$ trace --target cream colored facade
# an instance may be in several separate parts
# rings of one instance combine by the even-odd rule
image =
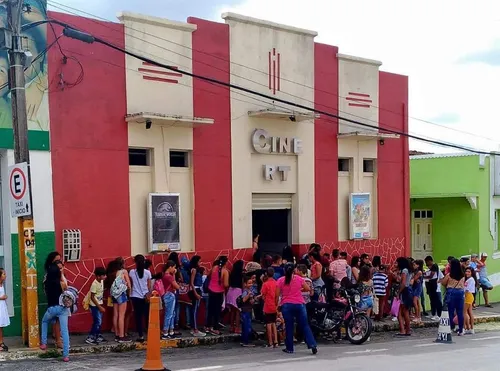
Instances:
[[[293,107],[231,89],[231,135],[232,209],[233,248],[249,248],[252,240],[252,213],[256,202],[265,203],[267,199],[291,200],[291,244],[307,244],[315,241],[315,180],[314,115],[298,111]],[[169,163],[169,150],[193,152],[193,125],[180,125],[173,117],[182,117],[188,122],[194,122],[192,78],[181,75],[175,77],[176,83],[161,82],[163,70],[126,56],[128,114],[153,114],[152,127],[146,130],[144,120],[129,120],[129,148],[150,149],[150,166],[130,166],[130,189],[132,254],[146,253],[148,248],[147,199],[149,193],[164,192],[181,194],[181,251],[194,251],[194,200],[193,171],[190,160],[188,168],[172,168]],[[232,84],[310,107],[314,107],[314,39],[318,33],[226,12],[222,17],[230,28],[230,78]],[[339,171],[338,196],[338,240],[349,240],[349,194],[354,193],[371,193],[371,238],[377,238],[377,150],[379,143],[378,130],[373,130],[341,120],[339,125],[338,158],[348,160],[349,171]],[[192,34],[196,29],[195,25],[128,13],[124,13],[119,17],[126,27],[126,46],[129,51],[137,50],[154,60],[192,72]],[[380,62],[339,54],[339,115],[378,127],[379,77]],[[290,150],[285,153],[258,151],[251,140],[256,130],[263,130],[278,142],[286,137],[289,145],[293,140],[301,140],[300,154]],[[266,177],[266,167],[288,168],[286,181],[278,171],[272,179]],[[371,171],[363,171],[364,160],[372,161]]]
[[[141,61],[126,55],[127,114],[131,115],[139,113],[151,113],[154,117],[150,129],[146,129],[145,120],[132,121],[128,123],[129,148],[149,149],[149,166],[130,166],[129,174],[130,188],[130,206],[132,255],[148,253],[148,236],[147,203],[149,193],[180,193],[180,212],[181,224],[180,229],[181,251],[194,251],[194,202],[193,173],[191,155],[193,148],[193,129],[187,125],[179,126],[177,121],[162,119],[162,115],[169,116],[180,116],[188,118],[193,116],[193,101],[192,78],[187,76],[164,75],[166,71],[154,66],[144,65]],[[156,61],[188,71],[192,71],[191,49],[192,45],[192,32],[197,29],[195,25],[170,21],[158,18],[128,13],[122,13],[119,18],[125,26],[125,43],[128,51],[140,50],[142,54]],[[171,150],[188,152],[188,167],[183,168],[170,167],[169,154]],[[178,83],[171,83],[155,79],[176,79]]]
[[[314,119],[293,122],[286,118],[249,117],[248,112],[270,109],[287,111],[292,109],[281,104],[274,106],[264,100],[255,99],[234,90],[231,93],[231,114],[233,118],[231,127],[233,214],[233,248],[246,248],[251,246],[252,236],[252,195],[260,193],[275,194],[290,194],[292,199],[292,244],[309,243],[315,240],[314,155]],[[227,13],[222,16],[230,27],[231,83],[269,95],[275,94],[280,98],[313,107],[314,95],[314,43],[315,32],[281,25],[235,14]],[[303,141],[303,150],[301,154],[257,154],[252,145],[251,138],[255,129],[265,129],[271,136],[297,138]],[[263,165],[290,166],[287,180],[264,180]],[[269,76],[269,58],[279,65],[279,72],[274,73],[271,82]],[[279,91],[277,85],[275,75],[279,75]]]
[[[377,238],[378,230],[377,213],[377,156],[379,141],[377,130],[350,123],[340,119],[339,126],[338,157],[349,161],[349,171],[339,171],[338,194],[338,232],[340,241],[349,239],[349,216],[350,212],[349,197],[350,193],[370,193],[371,209],[371,217],[370,232],[371,238]],[[367,124],[379,128],[379,68],[382,62],[345,55],[338,53],[339,67],[339,114],[343,117]],[[373,167],[372,171],[364,172],[364,160],[372,161]]]

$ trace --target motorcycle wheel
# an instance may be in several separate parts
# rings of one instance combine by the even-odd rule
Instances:
[[[371,335],[373,328],[373,324],[370,318],[366,314],[362,313],[358,313],[353,317],[349,321],[347,325],[346,334],[350,343],[356,345],[360,345],[367,341]]]

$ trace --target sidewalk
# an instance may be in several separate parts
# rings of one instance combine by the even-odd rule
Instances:
[[[125,344],[119,344],[113,341],[112,333],[103,335],[109,342],[102,345],[90,345],[85,343],[87,335],[71,335],[71,354],[99,353],[114,352],[122,352],[146,349],[146,344],[135,343]],[[196,338],[190,335],[188,331],[184,331],[182,336],[178,339],[168,340],[161,340],[161,348],[181,348],[215,344],[222,343],[236,342],[240,340],[240,335],[234,334],[229,334],[226,329],[221,336],[208,336],[201,338]],[[0,361],[42,357],[51,358],[55,358],[59,352],[57,352],[54,345],[50,344],[47,352],[43,352],[37,349],[28,349],[22,345],[21,337],[8,337],[4,339],[9,348],[9,353],[0,353]],[[500,322],[500,303],[494,305],[494,308],[489,308],[481,307],[475,310],[475,323]],[[384,321],[374,323],[374,332],[384,332],[399,331],[398,323],[386,318]],[[412,327],[421,328],[438,327],[438,321],[433,321],[429,319],[423,319],[423,323],[419,325],[412,324]],[[264,332],[263,325],[258,324],[254,324],[254,328],[261,337]]]

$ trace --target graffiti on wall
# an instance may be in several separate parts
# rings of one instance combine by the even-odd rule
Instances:
[[[45,131],[49,130],[48,82],[47,68],[48,64],[46,52],[25,70],[27,107],[28,117],[28,130]],[[9,65],[7,52],[3,50],[0,54],[0,128],[12,128],[11,97],[8,84],[8,69]],[[23,33],[25,45],[25,48],[29,50],[34,60],[39,54],[44,52],[47,46],[47,25],[43,24],[32,28]],[[46,0],[24,0],[24,9],[22,15],[22,25],[46,19]],[[6,0],[0,0],[0,21],[1,27],[7,26],[7,15]]]

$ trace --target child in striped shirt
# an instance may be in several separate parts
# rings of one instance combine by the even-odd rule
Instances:
[[[375,320],[379,321],[383,318],[385,302],[386,292],[388,285],[388,277],[386,273],[386,267],[381,264],[374,273],[372,280],[373,280],[374,293],[378,302],[378,312],[375,316]]]

